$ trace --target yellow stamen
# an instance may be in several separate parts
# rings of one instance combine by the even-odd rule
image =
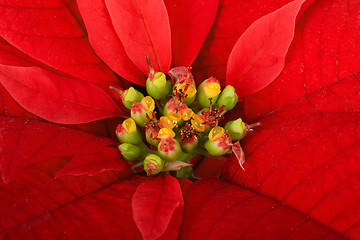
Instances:
[[[168,137],[173,138],[174,138],[176,134],[175,133],[172,129],[166,128],[162,128],[159,130],[158,137],[158,138],[163,139],[170,138]]]
[[[200,116],[196,114],[194,114],[191,120],[191,123],[194,129],[199,132],[204,132],[205,130],[205,125],[203,124],[204,122],[203,118]]]
[[[212,98],[216,96],[221,92],[221,88],[219,84],[214,82],[207,84],[204,86],[204,90],[207,97]]]
[[[122,124],[122,125],[124,129],[127,133],[132,133],[136,131],[137,129],[135,121],[131,118],[127,118],[129,119],[124,120]]]
[[[141,104],[146,111],[150,111],[151,113],[155,108],[155,101],[149,96],[144,97],[141,101]]]
[[[225,133],[225,132],[224,128],[220,127],[221,126],[217,126],[213,128],[212,128],[209,133],[209,140],[214,141],[215,141],[222,137]]]
[[[191,118],[194,114],[193,110],[189,108],[185,108],[182,113],[182,119],[186,121],[190,120]]]

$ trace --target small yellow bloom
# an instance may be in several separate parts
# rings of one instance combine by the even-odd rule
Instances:
[[[209,96],[207,97],[212,98],[216,96],[221,93],[221,88],[219,84],[215,82],[213,82],[208,84],[207,83],[204,87],[204,89],[206,96]]]
[[[175,133],[172,129],[168,128],[162,128],[159,130],[158,137],[158,138],[163,139],[170,138],[174,138],[176,134]]]
[[[215,126],[217,127],[212,128],[209,133],[209,140],[211,141],[215,141],[222,137],[225,133],[225,129],[219,126]]]
[[[127,133],[132,133],[137,131],[136,123],[135,122],[132,118],[127,118],[129,119],[124,120],[122,124],[124,129]]]
[[[144,97],[141,101],[141,104],[146,111],[150,111],[151,113],[155,108],[155,101],[149,96]]]

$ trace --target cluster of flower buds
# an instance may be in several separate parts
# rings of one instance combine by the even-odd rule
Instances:
[[[190,67],[177,67],[170,70],[168,76],[161,72],[155,72],[149,62],[150,69],[145,89],[150,96],[146,96],[132,87],[122,92],[121,96],[124,106],[130,110],[131,116],[116,127],[116,135],[122,144],[118,147],[126,161],[140,161],[148,175],[166,171],[178,171],[182,178],[191,173],[189,160],[199,154],[217,156],[233,152],[238,156],[244,156],[238,152],[242,151],[238,141],[243,138],[252,126],[247,125],[240,118],[229,122],[223,127],[219,126],[219,121],[225,112],[234,108],[238,100],[234,87],[228,85],[221,91],[220,83],[216,78],[211,77],[202,82],[197,89]],[[244,159],[239,159],[241,165]]]

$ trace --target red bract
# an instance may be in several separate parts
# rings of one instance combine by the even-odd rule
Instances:
[[[244,98],[245,113],[249,121],[256,120],[263,124],[254,132],[250,132],[242,143],[246,160],[243,171],[234,155],[226,164],[219,179],[204,179],[193,183],[164,175],[149,178],[132,176],[128,166],[119,156],[113,140],[63,126],[47,123],[39,117],[59,123],[81,123],[121,115],[117,105],[106,93],[109,85],[117,85],[118,78],[110,69],[129,81],[144,85],[145,55],[149,56],[157,70],[168,70],[171,63],[191,65],[213,21],[218,1],[186,1],[188,6],[182,1],[154,1],[136,0],[123,3],[113,1],[93,0],[89,1],[10,1],[1,3],[0,28],[0,78],[1,86],[0,165],[1,174],[0,237],[7,239],[47,239],[51,238],[90,239],[322,239],[360,238],[360,183],[359,79],[360,65],[359,49],[356,43],[360,33],[358,25],[360,2],[353,0],[305,1],[300,11],[291,12],[291,20],[297,22],[293,42],[273,42],[286,48],[291,43],[287,56],[282,50],[280,62],[285,61],[284,70],[270,85],[259,92]],[[225,82],[227,62],[232,51],[241,60],[241,52],[257,52],[249,42],[244,46],[239,45],[233,50],[234,45],[249,26],[258,19],[261,24],[248,28],[254,33],[275,27],[270,24],[283,18],[260,18],[284,6],[291,1],[263,1],[220,1],[215,21],[193,66],[195,78],[200,81],[212,75]],[[250,68],[250,74],[262,73],[249,90],[246,86],[239,85],[239,91],[251,93],[273,81],[259,68]],[[78,126],[92,132],[104,132],[106,127],[101,120],[93,124]],[[237,84],[235,70],[226,81]],[[231,60],[235,69],[239,61]],[[21,108],[10,96],[29,112]],[[173,53],[165,56],[159,52]],[[137,34],[136,40],[129,33]]]

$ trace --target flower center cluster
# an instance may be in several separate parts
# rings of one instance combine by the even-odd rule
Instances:
[[[116,132],[121,144],[119,148],[124,158],[129,161],[142,163],[147,174],[156,174],[162,171],[178,171],[178,176],[182,177],[180,173],[185,171],[180,168],[185,167],[187,172],[192,171],[188,164],[190,159],[201,153],[214,156],[224,155],[231,152],[233,141],[237,141],[244,137],[247,131],[246,124],[240,119],[226,123],[224,127],[219,126],[219,121],[223,118],[222,114],[234,108],[238,98],[233,87],[229,85],[221,91],[220,82],[214,77],[208,78],[196,87],[194,79],[189,68],[179,67],[170,70],[167,78],[164,73],[156,72],[149,64],[150,70],[146,85],[146,89],[149,96],[145,96],[133,88],[124,91],[121,95],[124,104],[130,111],[131,117],[117,127]],[[124,132],[123,125],[129,130]]]

